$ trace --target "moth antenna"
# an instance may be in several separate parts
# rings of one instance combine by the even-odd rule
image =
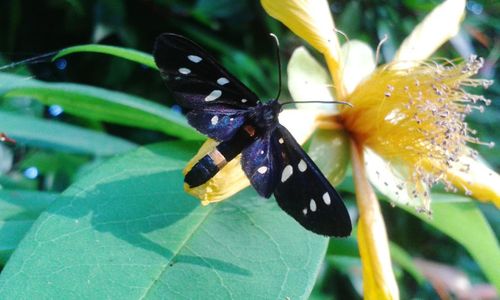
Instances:
[[[350,40],[347,35],[343,32],[335,28],[334,27],[334,31],[339,34],[343,36],[348,43]]]
[[[376,50],[375,63],[378,64],[379,62],[381,47],[388,39],[388,35],[386,34],[385,33],[382,39],[377,46]]]
[[[334,28],[334,32],[340,35],[345,38],[346,43],[349,43],[350,41],[350,40],[347,35],[342,31],[336,28]],[[343,58],[344,62],[347,62],[349,57],[350,51],[349,52],[350,45],[348,45],[348,49],[347,49],[345,57]],[[345,63],[344,63],[340,65],[341,69],[341,73],[343,77],[344,75],[345,67]]]
[[[50,60],[46,58],[48,58],[52,57],[58,53],[58,51],[53,51],[55,52],[51,52],[43,54],[20,61],[9,63],[11,64],[5,65],[0,67],[0,70],[4,70],[13,68],[19,65],[27,64],[29,63],[33,64],[43,62]]]
[[[274,39],[276,48],[276,57],[278,65],[278,86],[279,84],[278,92],[275,98],[275,100],[278,100],[280,96],[282,87],[281,63],[280,56],[280,46],[278,37],[274,34],[272,33],[268,34]]]

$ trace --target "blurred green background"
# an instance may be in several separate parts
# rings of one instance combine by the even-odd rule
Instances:
[[[151,54],[155,37],[164,32],[175,32],[186,36],[195,41],[212,53],[231,71],[264,99],[272,98],[278,90],[276,61],[273,42],[267,34],[271,31],[280,38],[282,59],[285,66],[293,50],[304,43],[286,28],[266,14],[258,1],[244,0],[211,0],[183,1],[172,0],[108,1],[49,0],[45,1],[1,1],[0,7],[4,17],[0,19],[0,62],[4,66],[1,71],[21,75],[26,80],[35,79],[52,82],[71,82],[87,84],[139,96],[179,110],[171,99],[167,99],[164,85],[157,71],[119,58],[93,53],[84,53],[67,56],[53,63],[43,57],[29,62],[15,65],[9,64],[75,45],[95,43],[131,48]],[[497,63],[500,51],[500,3],[496,1],[467,1],[467,16],[459,34],[437,52],[434,57],[457,58],[477,54],[485,58],[485,65],[479,74],[480,78],[496,80],[495,84],[482,93],[493,102],[484,113],[474,112],[468,118],[469,127],[476,129],[481,140],[500,143],[500,134],[498,127],[500,116],[498,69]],[[389,37],[382,49],[381,62],[390,61],[398,46],[416,24],[440,2],[419,0],[389,1],[329,1],[337,25],[349,38],[362,40],[375,47],[386,33]],[[85,154],[71,153],[57,153],[21,143],[11,152],[13,159],[4,149],[0,154],[1,184],[5,187],[60,192],[70,185],[78,173],[99,163]],[[409,214],[401,214],[382,201],[389,236],[413,256],[427,258],[454,266],[466,273],[473,283],[487,283],[478,266],[463,247]],[[47,119],[55,119],[113,135],[138,144],[145,144],[176,139],[173,136],[146,129],[95,121],[66,113],[56,106],[23,99],[13,102],[0,101],[0,109]],[[350,262],[332,260],[325,264],[312,297],[322,299],[359,297],[359,281],[339,271]],[[407,273],[397,269],[402,298],[436,298],[437,294],[429,283],[419,283]],[[500,167],[500,147],[472,146],[498,171]],[[500,233],[500,214],[492,205],[478,204],[498,237]],[[289,97],[285,86],[282,98]]]

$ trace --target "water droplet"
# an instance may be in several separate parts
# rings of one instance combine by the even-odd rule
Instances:
[[[38,169],[35,167],[29,167],[23,172],[24,176],[30,179],[34,179],[38,177],[39,173]]]
[[[52,105],[48,107],[48,112],[51,116],[56,117],[60,116],[64,111],[64,110],[61,106],[57,105]]]
[[[68,64],[67,60],[63,58],[59,59],[58,58],[55,62],[55,65],[57,69],[62,70],[66,69],[66,68]]]

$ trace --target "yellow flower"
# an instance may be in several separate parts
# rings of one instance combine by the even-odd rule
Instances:
[[[212,202],[216,202],[225,199],[249,185],[251,184],[241,169],[240,164],[240,160],[241,154],[231,161],[210,180],[206,183],[200,186],[191,189],[185,182],[184,184],[184,188],[187,192],[201,200],[203,205],[207,205]],[[185,176],[193,166],[202,158],[212,150],[217,145],[216,141],[209,139],[202,146],[198,152],[188,163],[183,172]]]
[[[455,63],[446,61],[442,64],[425,60],[441,45],[456,34],[464,14],[465,0],[448,0],[433,10],[402,44],[392,63],[375,69],[375,64],[371,50],[360,42],[352,41],[342,47],[333,34],[337,32],[326,2],[321,0],[287,0],[283,1],[261,0],[263,6],[269,14],[283,23],[324,55],[333,81],[333,90],[319,70],[313,79],[307,70],[316,69],[318,65],[304,48],[297,50],[292,57],[289,66],[289,88],[294,99],[305,100],[312,89],[324,99],[330,94],[335,99],[350,102],[354,107],[341,107],[339,114],[332,116],[318,116],[320,128],[341,129],[348,133],[351,142],[351,154],[357,202],[360,215],[358,226],[358,238],[363,267],[364,295],[367,299],[399,299],[398,288],[392,271],[385,226],[376,197],[367,179],[392,201],[412,205],[423,211],[429,211],[429,187],[438,182],[442,182],[450,189],[459,188],[479,200],[491,201],[500,206],[500,176],[476,159],[477,153],[466,146],[466,142],[481,143],[464,121],[464,117],[473,109],[482,109],[488,101],[480,96],[470,95],[463,90],[464,86],[489,85],[484,81],[470,79],[482,65],[482,60],[473,57],[467,62]]]
[[[457,33],[465,10],[465,0],[447,0],[433,10],[402,44],[391,63],[377,68],[370,47],[358,41],[349,42],[342,46],[337,38],[337,31],[326,0],[261,0],[262,5],[268,14],[279,20],[323,55],[328,67],[328,73],[303,47],[295,51],[288,66],[289,90],[295,100],[318,100],[333,99],[351,102],[353,107],[340,107],[326,115],[325,105],[320,115],[317,110],[306,110],[300,105],[297,110],[286,110],[280,116],[280,120],[302,144],[318,127],[328,142],[316,148],[311,145],[312,152],[321,151],[320,160],[327,148],[341,154],[349,144],[357,203],[359,211],[358,238],[363,270],[365,299],[399,299],[399,293],[392,269],[385,226],[372,185],[394,202],[411,205],[420,210],[430,212],[429,187],[441,181],[450,189],[459,189],[479,200],[491,201],[500,207],[500,176],[477,159],[477,153],[466,146],[466,142],[481,143],[463,119],[472,110],[481,108],[489,102],[480,96],[471,95],[462,90],[465,86],[488,85],[485,81],[471,79],[483,62],[476,57],[464,62],[445,61],[441,63],[425,60],[440,46]],[[242,171],[237,157],[205,185],[187,191],[203,200],[204,204],[225,199],[249,184]],[[345,168],[340,164],[332,164],[325,173],[330,180],[336,181],[342,179],[337,175]],[[213,146],[214,141],[208,141],[185,170],[190,169],[200,156]],[[293,122],[295,114],[300,114],[300,122]]]

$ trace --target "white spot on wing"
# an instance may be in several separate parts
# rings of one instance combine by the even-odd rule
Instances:
[[[283,170],[281,178],[281,182],[285,182],[288,178],[290,178],[293,173],[293,167],[291,165],[287,165]]]
[[[269,167],[263,166],[262,166],[257,169],[258,173],[263,174],[265,174],[267,172],[268,168]]]
[[[202,59],[202,58],[196,55],[190,55],[189,54],[188,59],[191,61],[195,63],[199,63]]]
[[[179,73],[186,75],[191,73],[191,70],[187,68],[183,68],[185,67],[181,68],[178,69]]]
[[[243,103],[245,103],[249,100],[245,99],[241,99],[242,104]]]
[[[218,122],[219,121],[219,117],[217,116],[213,116],[211,119],[211,123],[212,125],[216,125]]]
[[[304,215],[307,215],[307,208],[304,208],[302,211]]]
[[[264,154],[264,150],[260,150],[262,151],[258,152],[262,155]]]
[[[207,102],[213,101],[219,98],[222,94],[223,93],[219,90],[213,90],[205,99],[206,103]]]
[[[304,172],[306,171],[307,167],[307,165],[304,160],[301,159],[298,165],[298,167],[299,171]]]
[[[324,202],[326,205],[330,205],[331,203],[331,199],[329,194],[328,193],[327,191],[325,194],[323,194],[322,198]]]
[[[220,86],[221,84],[221,86],[226,84],[230,82],[229,81],[227,78],[223,77],[222,77],[218,79],[217,82]]]
[[[316,203],[314,199],[311,199],[310,202],[309,206],[311,211],[314,212],[315,212],[317,208]]]
[[[283,144],[284,142],[283,138],[281,138],[278,140],[280,144]]]

